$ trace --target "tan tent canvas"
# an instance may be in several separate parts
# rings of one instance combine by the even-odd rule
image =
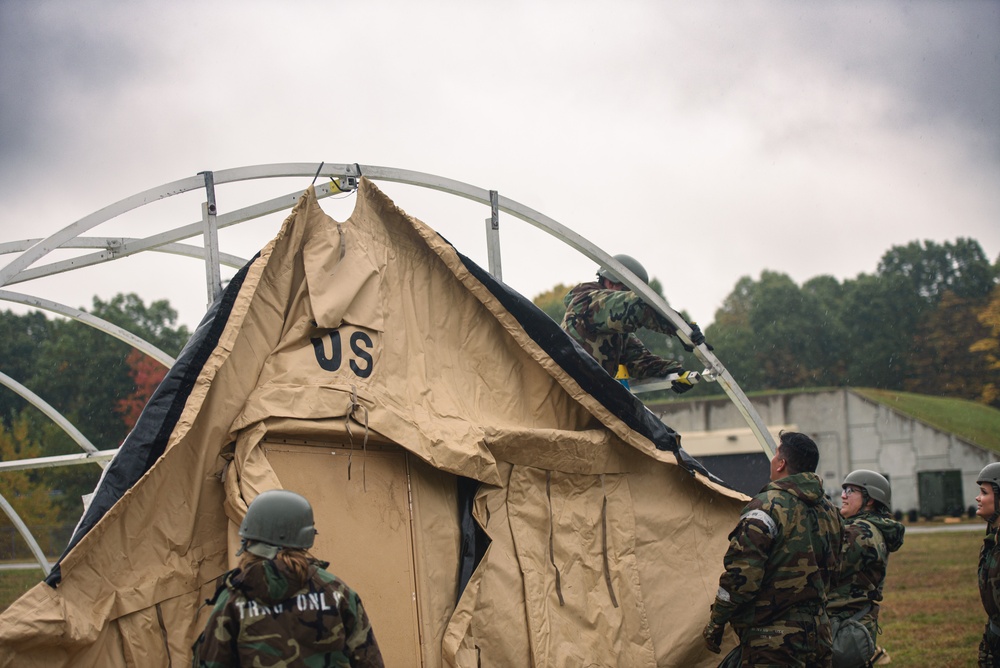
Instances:
[[[680,438],[604,372],[545,315],[459,253],[429,227],[402,212],[370,182],[362,178],[353,215],[343,224],[324,214],[310,188],[270,244],[236,276],[195,333],[105,474],[66,552],[51,574],[0,616],[0,666],[186,666],[218,577],[235,564],[237,529],[249,502],[265,489],[284,487],[307,496],[315,508],[319,533],[313,552],[362,596],[388,666],[709,666],[719,659],[705,650],[700,635],[716,590],[728,536],[745,498],[718,482],[680,448]]]

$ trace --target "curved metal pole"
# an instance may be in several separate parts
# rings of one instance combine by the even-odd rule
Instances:
[[[0,507],[11,521],[25,540],[37,561],[45,573],[50,572],[50,567],[40,547],[27,527],[13,508],[0,492]]]
[[[65,455],[58,455],[45,457],[21,459],[7,462],[0,462],[0,471],[26,470],[96,463],[103,467],[118,454],[119,448],[115,449]]]
[[[7,285],[13,277],[42,257],[71,239],[105,221],[138,207],[156,200],[204,186],[204,177],[193,176],[139,193],[103,208],[58,231],[34,245],[0,270],[0,285]]]
[[[31,268],[22,269],[8,279],[6,285],[14,284],[115,260],[149,250],[184,255],[199,259],[207,259],[204,247],[173,243],[180,240],[203,234],[204,222],[196,222],[141,239],[121,238],[109,238],[98,244],[102,238],[77,237],[61,243],[58,248],[103,248],[104,252],[80,256],[67,260]],[[282,196],[216,216],[216,228],[221,229],[294,207],[305,190],[298,190]],[[13,242],[0,245],[0,254],[23,251],[35,246],[47,247],[54,236],[46,239],[33,239],[26,242]],[[235,268],[241,268],[248,260],[231,254],[219,253],[219,264]],[[344,192],[330,182],[316,187],[316,197],[321,199]],[[257,169],[249,173],[255,176],[249,177],[241,170],[227,170],[222,173],[226,182],[256,178]],[[100,224],[121,213],[113,208],[108,218],[86,217],[91,228]],[[176,182],[163,186],[158,193],[162,199],[178,193],[172,190]],[[282,172],[279,176],[289,176]]]
[[[582,236],[545,215],[508,198],[499,197],[499,208],[508,213],[543,230],[572,247],[598,264],[613,270],[623,278],[625,284],[672,323],[677,328],[679,336],[684,343],[691,345],[691,328],[683,318],[668,305],[666,301],[611,256]],[[695,346],[695,355],[705,366],[716,374],[719,385],[734,403],[769,458],[774,457],[775,445],[771,435],[762,419],[738,384],[721,362],[705,345]],[[407,171],[365,166],[362,171],[367,177],[424,186],[457,195],[489,205],[491,193],[487,190],[449,179]]]
[[[82,449],[89,453],[98,453],[97,448],[72,424],[49,404],[36,394],[26,387],[6,374],[0,371],[0,384],[4,385],[26,399],[29,403],[37,408],[64,430]]]
[[[62,245],[60,249],[88,249],[101,248],[103,252],[80,256],[69,260],[24,270],[11,279],[8,285],[24,282],[47,276],[118,259],[144,251],[148,251],[205,260],[205,251],[203,247],[180,243],[151,244],[148,239],[121,237],[79,237]],[[0,255],[23,251],[43,240],[36,238],[4,243],[0,244]],[[219,253],[219,264],[237,269],[245,265],[248,259],[225,253]]]
[[[614,258],[581,236],[541,214],[508,199],[507,206],[512,214],[546,231],[567,243],[598,264],[612,270],[620,276],[626,285],[673,324],[678,329],[678,336],[685,344],[692,345],[690,326],[665,300]],[[769,458],[774,456],[775,446],[771,435],[762,419],[738,384],[718,358],[704,344],[693,348],[695,355],[706,367],[714,372],[720,386],[734,403]],[[504,208],[505,198],[501,198],[501,208]]]
[[[124,329],[84,311],[44,299],[0,289],[0,300],[10,301],[61,314],[81,322],[112,336],[137,349],[169,368],[174,364],[174,358],[150,343]]]
[[[487,205],[491,204],[490,191],[455,180],[414,171],[367,165],[316,162],[266,164],[212,172],[215,184],[266,178],[326,176],[333,179],[347,176],[353,178],[363,175],[368,178],[419,186],[452,194]],[[549,217],[508,198],[502,196],[495,199],[499,209],[541,229],[575,249],[598,264],[614,270],[623,278],[623,282],[675,325],[682,341],[690,344],[690,327],[670,306],[612,257],[583,237]],[[153,188],[119,201],[84,218],[32,246],[16,259],[0,270],[0,285],[5,285],[38,259],[67,241],[111,218],[150,202],[204,186],[204,177],[198,175]],[[722,388],[738,408],[765,451],[772,456],[774,451],[773,439],[756,410],[717,357],[703,345],[695,348],[695,356],[715,373]]]

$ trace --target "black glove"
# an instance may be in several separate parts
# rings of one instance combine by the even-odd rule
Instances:
[[[690,339],[693,344],[697,346],[703,344],[705,341],[705,337],[697,323],[690,323],[691,330]]]
[[[682,341],[682,346],[686,352],[694,352],[695,346],[704,344],[709,351],[714,351],[714,347],[706,342],[704,335],[701,331],[699,326],[695,323],[688,323],[692,330],[690,337],[693,345],[690,345]]]
[[[721,651],[721,646],[724,630],[724,625],[717,625],[714,621],[710,620],[704,629],[702,635],[706,646],[712,653],[719,654]]]
[[[690,371],[683,371],[676,380],[672,381],[671,387],[674,392],[678,394],[682,394],[692,389],[696,381],[697,375],[693,379]]]

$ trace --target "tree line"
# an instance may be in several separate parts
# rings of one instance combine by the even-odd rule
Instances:
[[[785,273],[765,269],[758,278],[741,277],[704,331],[716,354],[745,391],[824,387],[868,387],[968,399],[1000,408],[1000,257],[992,265],[977,241],[960,237],[953,242],[915,241],[890,248],[882,257],[875,272],[842,281],[828,275],[817,276],[799,285]],[[561,285],[535,298],[535,303],[559,322],[564,311],[561,299],[570,287]],[[640,330],[640,337],[656,352],[677,358],[685,356],[679,345]],[[702,384],[697,393],[722,393],[716,385]],[[698,366],[691,356],[685,361],[689,368]],[[661,292],[655,279],[650,286]]]
[[[8,310],[0,312],[0,371],[32,391],[68,419],[99,450],[117,448],[134,425],[144,405],[167,371],[162,365],[123,342],[80,322],[61,318],[49,318],[37,311],[18,315]],[[0,472],[0,489],[28,526],[73,525],[82,513],[81,496],[92,491],[102,471],[96,463],[62,467]],[[12,390],[0,386],[0,461],[82,453],[80,446],[54,422]],[[141,337],[172,356],[176,356],[191,335],[186,326],[176,326],[177,312],[164,300],[146,305],[136,294],[120,294],[105,302],[95,296],[90,313]],[[5,514],[0,513],[0,530],[12,527]],[[51,547],[59,552],[61,544]]]
[[[914,242],[887,250],[873,274],[862,274],[842,282],[831,276],[818,276],[798,285],[786,274],[766,269],[758,278],[742,277],[704,331],[716,353],[745,391],[850,386],[900,390],[969,399],[1000,408],[1000,259],[991,265],[978,242],[960,238],[953,242]],[[0,371],[33,391],[66,417],[99,449],[113,449],[122,442],[167,369],[132,347],[82,323],[33,312],[22,314],[0,311]],[[0,473],[0,488],[28,525],[75,524],[82,510],[81,495],[91,492],[101,473],[97,464]],[[62,429],[10,389],[0,387],[0,461],[76,453],[82,451]],[[119,294],[107,302],[95,297],[90,312],[145,339],[175,357],[191,334],[185,326],[176,326],[177,313],[165,300],[146,304],[135,294]],[[643,330],[639,335],[656,354],[682,360],[688,368],[697,368],[697,362],[674,338]],[[561,322],[568,285],[558,285],[533,300],[555,320]],[[702,383],[687,397],[721,392],[714,383]],[[662,285],[654,278],[649,285],[662,295]],[[11,525],[0,513],[0,530]]]

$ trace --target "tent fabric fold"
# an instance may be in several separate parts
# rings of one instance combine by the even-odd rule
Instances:
[[[208,611],[202,605],[226,570],[235,566],[239,524],[253,498],[266,489],[288,488],[307,496],[315,508],[318,533],[313,551],[363,597],[388,665],[458,666],[519,665],[714,666],[699,637],[714,595],[730,528],[745,500],[683,451],[679,436],[608,375],[542,311],[462,255],[424,223],[407,215],[367,179],[361,178],[352,217],[340,223],[323,212],[310,187],[272,240],[233,280],[190,339],[106,472],[67,549],[47,578],[0,615],[0,666],[183,666]]]

